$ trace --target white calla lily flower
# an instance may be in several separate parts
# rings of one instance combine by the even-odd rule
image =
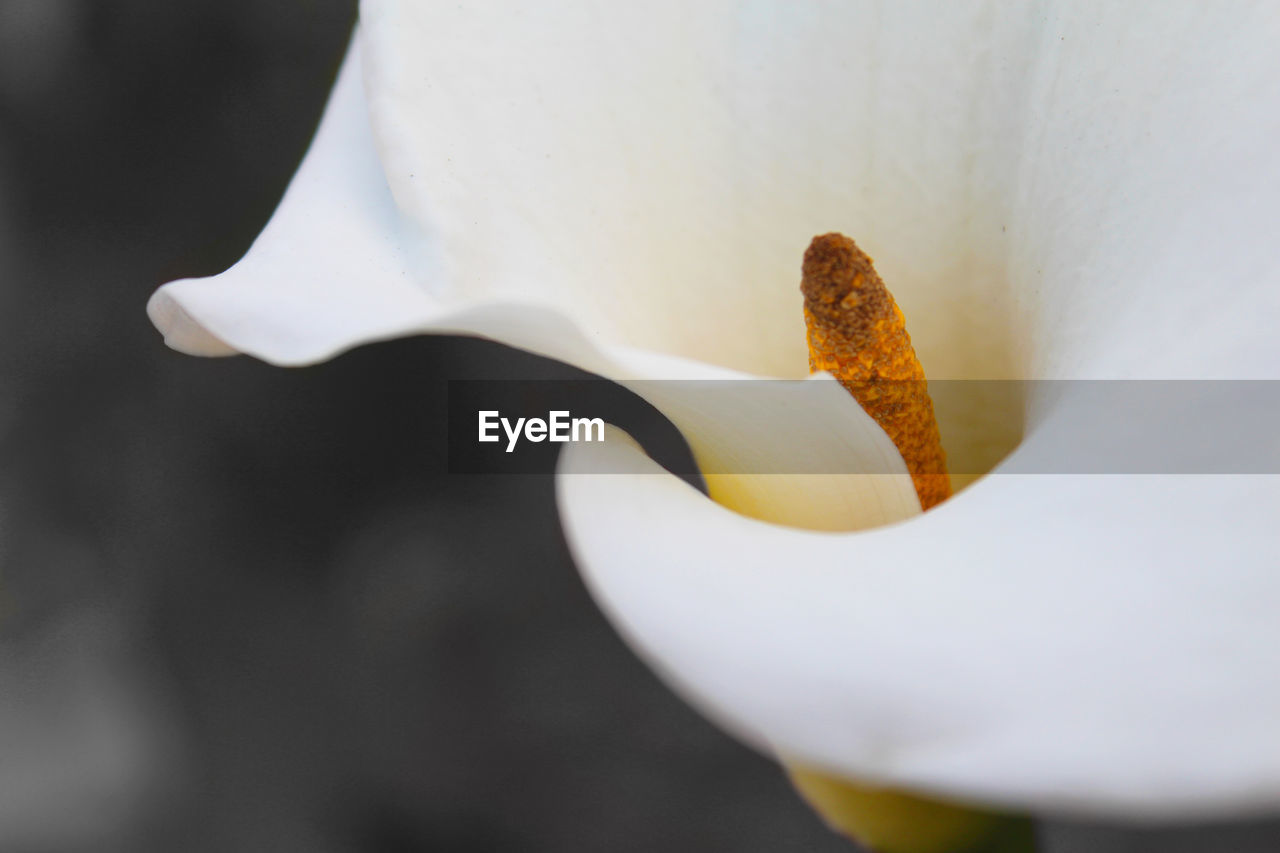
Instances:
[[[803,377],[807,364],[798,286],[799,256],[812,235],[841,229],[870,251],[898,300],[931,379],[1273,379],[1280,368],[1280,146],[1280,19],[1268,1],[1204,4],[787,2],[460,4],[365,0],[360,28],[312,148],[268,227],[239,265],[214,278],[170,283],[149,307],[171,346],[195,354],[247,353],[281,365],[308,364],[368,341],[424,332],[481,335],[619,380]],[[670,382],[655,401],[716,470],[809,470],[814,459],[876,475],[709,477],[715,503],[657,468],[630,442],[571,446],[561,461],[560,502],[569,541],[589,585],[635,647],[688,698],[751,743],[842,776],[1019,808],[1159,819],[1243,813],[1280,806],[1280,536],[1280,479],[1272,475],[990,475],[924,516],[892,443],[837,384],[820,376],[804,405],[760,410],[750,384],[709,404]],[[995,459],[1025,430],[977,407],[938,412],[952,458]],[[1070,405],[1030,392],[1022,454]]]

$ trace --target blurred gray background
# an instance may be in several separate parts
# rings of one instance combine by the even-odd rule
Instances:
[[[281,371],[244,358],[204,361],[168,352],[144,315],[146,297],[164,280],[218,272],[238,259],[269,215],[310,138],[355,18],[354,0],[0,0],[0,729],[0,851],[307,851],[314,853],[453,851],[849,851],[795,797],[773,764],[727,739],[671,695],[622,645],[584,594],[559,533],[549,476],[465,477],[443,474],[446,378],[565,375],[558,367],[483,342],[424,338],[365,347],[320,367]],[[1280,850],[1280,829],[1267,822],[1147,832],[1053,821],[1042,832],[1048,852]]]

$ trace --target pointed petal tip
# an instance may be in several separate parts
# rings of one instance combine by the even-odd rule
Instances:
[[[166,285],[152,294],[146,306],[148,317],[163,337],[165,344],[176,351],[195,356],[218,357],[237,355],[239,351],[211,333],[188,313],[171,293]]]

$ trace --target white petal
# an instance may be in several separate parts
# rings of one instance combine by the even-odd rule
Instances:
[[[620,378],[628,375],[616,351],[640,349],[683,359],[685,377],[715,376],[702,362],[765,375],[801,376],[806,365],[795,284],[799,254],[811,234],[837,228],[853,234],[875,255],[905,312],[930,377],[1261,377],[1275,375],[1280,288],[1272,286],[1280,247],[1269,235],[1280,214],[1280,79],[1270,60],[1280,23],[1266,2],[1114,8],[1076,4],[920,3],[658,3],[612,8],[565,0],[522,11],[500,4],[363,3],[363,37],[356,42],[315,145],[271,224],[241,263],[218,278],[170,284],[152,302],[152,315],[175,346],[200,353],[243,351],[280,363],[306,363],[365,341],[422,331],[475,333]],[[1017,441],[1020,419],[973,399],[939,402],[939,418],[951,457],[994,460]]]
[[[389,180],[403,209],[441,242],[445,276],[429,285],[433,292],[533,297],[557,306],[602,338],[767,375],[798,375],[805,362],[793,288],[797,257],[811,235],[837,228],[855,235],[877,259],[909,318],[930,376],[1234,375],[1240,359],[1260,353],[1221,334],[1241,318],[1222,290],[1253,293],[1271,313],[1280,309],[1275,287],[1259,293],[1278,259],[1268,228],[1280,213],[1280,159],[1272,142],[1280,130],[1280,81],[1272,51],[1280,26],[1268,2],[1148,7],[1066,3],[827,3],[659,2],[611,8],[569,0],[517,11],[504,4],[441,5],[390,0],[363,3],[374,125]],[[1206,346],[1171,353],[1187,325],[1205,329]],[[1161,348],[1125,341],[1135,327]]]
[[[450,327],[450,313],[481,304],[538,304],[572,321],[597,345],[641,348],[764,375],[802,376],[806,359],[794,285],[799,255],[813,233],[845,229],[877,257],[906,314],[930,376],[1269,376],[1259,334],[1280,311],[1280,289],[1268,286],[1280,256],[1269,230],[1280,214],[1280,82],[1270,48],[1280,36],[1280,21],[1265,1],[1162,7],[975,3],[656,3],[608,8],[573,0],[514,10],[505,4],[433,4],[385,0],[362,4],[368,111],[360,94],[358,49],[346,65],[318,140],[271,224],[239,267],[206,288],[187,281],[165,287],[152,312],[175,344],[199,351],[241,349],[281,362],[309,361],[372,338]],[[535,335],[539,349],[557,349],[552,335]]]
[[[168,285],[151,307],[173,345],[196,352],[245,351],[279,363],[305,363],[368,340],[420,331],[478,333],[620,379],[800,376],[805,362],[795,283],[799,254],[812,233],[843,229],[869,249],[902,305],[930,377],[1274,377],[1280,361],[1280,242],[1271,237],[1280,213],[1279,17],[1264,0],[1216,4],[659,2],[608,7],[569,0],[522,8],[367,0],[363,5],[367,103],[351,58],[314,147],[271,224],[242,263],[216,279]],[[1276,718],[1275,604],[1274,478],[1003,477],[985,481],[922,519],[856,536],[818,536],[747,522],[662,479],[596,476],[565,482],[571,540],[597,590],[644,649],[694,695],[761,742],[833,769],[1004,802],[1164,816],[1239,809],[1277,801],[1280,758],[1264,724]],[[883,434],[824,394],[744,431],[729,419],[757,393],[746,391],[712,410],[691,395],[659,400],[704,458],[785,462],[827,453],[834,469],[887,454]],[[736,507],[757,515],[814,527],[885,523],[914,513],[902,476],[834,478],[828,493],[749,477],[724,489]],[[993,434],[980,406],[940,410],[944,436]],[[786,436],[843,418],[849,432],[807,449]],[[1054,404],[1032,391],[1027,423],[1053,427]],[[996,445],[1021,432],[1015,417]]]
[[[343,68],[315,143],[270,224],[241,262],[218,277],[169,283],[154,296],[148,309],[172,346],[196,354],[250,353],[277,364],[299,364],[321,359],[363,341],[425,331],[483,335],[622,380],[672,379],[666,383],[632,382],[632,387],[667,412],[708,465],[729,472],[814,470],[816,460],[826,460],[843,471],[872,470],[885,475],[810,478],[729,473],[715,479],[718,493],[749,514],[759,493],[792,495],[790,521],[810,528],[874,526],[919,512],[919,505],[895,449],[879,427],[835,384],[787,395],[789,405],[777,402],[780,387],[747,383],[707,400],[706,387],[678,379],[747,379],[743,374],[701,363],[634,350],[612,341],[590,341],[568,316],[537,294],[499,299],[437,298],[415,283],[440,272],[434,244],[401,219],[378,168],[357,73],[361,52],[357,43]],[[810,435],[804,443],[779,442],[778,436]]]
[[[571,0],[515,10],[506,4],[363,3],[363,25],[371,46],[369,76],[375,133],[397,201],[427,232],[440,236],[446,276],[430,285],[433,293],[536,296],[581,321],[596,337],[765,375],[802,376],[807,361],[795,288],[799,256],[813,234],[839,229],[855,235],[880,260],[911,317],[933,300],[982,302],[985,313],[969,310],[966,337],[1005,339],[1004,280],[974,273],[973,220],[998,217],[996,200],[974,194],[1006,195],[1012,184],[986,172],[1007,169],[1020,117],[976,108],[994,87],[1017,86],[1038,45],[1022,38],[1027,14],[1005,23],[981,5],[947,4],[930,9],[839,3],[660,2],[607,7]],[[951,367],[927,363],[935,371],[999,370],[979,347],[947,347]],[[1009,75],[980,59],[993,43],[1008,50]]]
[[[1274,616],[1280,603],[1280,544],[1274,534],[1280,477],[991,476],[962,497],[910,522],[855,534],[806,533],[746,519],[711,502],[657,467],[626,441],[574,446],[563,457],[559,500],[574,555],[597,599],[654,666],[716,720],[766,749],[857,778],[1033,809],[1176,819],[1270,807],[1280,798],[1280,742],[1273,736],[1280,711],[1280,653]]]

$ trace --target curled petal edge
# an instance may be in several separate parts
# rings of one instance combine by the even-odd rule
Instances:
[[[875,470],[875,476],[801,477],[725,473],[712,484],[729,504],[748,514],[762,512],[770,502],[774,519],[814,528],[844,529],[888,523],[919,513],[919,504],[900,457],[885,433],[829,377],[819,376],[799,407],[768,404],[769,383],[749,382],[758,377],[684,358],[593,340],[589,325],[549,302],[433,297],[431,283],[446,274],[435,265],[431,239],[402,217],[386,181],[370,127],[365,93],[360,79],[361,45],[355,38],[311,148],[271,221],[240,263],[216,277],[175,281],[156,291],[147,309],[171,348],[197,355],[249,354],[276,365],[311,364],[363,343],[423,333],[480,336],[561,361],[628,385],[666,414],[688,439],[696,456],[725,471],[804,471],[820,459],[844,471]],[[710,405],[698,384],[655,380],[742,380],[741,393],[720,394]],[[788,496],[787,511],[778,516],[775,496]],[[802,444],[777,438],[806,434]]]
[[[1280,706],[1280,651],[1274,646],[1269,603],[1280,600],[1279,547],[1269,529],[1280,476],[1110,476],[994,475],[975,484],[964,496],[907,523],[845,534],[798,531],[730,513],[658,467],[616,431],[605,445],[569,445],[562,457],[557,490],[571,551],[597,601],[635,648],[691,702],[749,743],[839,776],[1014,809],[1164,822],[1265,812],[1280,798],[1280,748],[1272,734]],[[1090,539],[1080,531],[1105,528],[1119,505],[1130,515],[1128,527],[1108,538]],[[1236,538],[1240,556],[1224,565],[1217,544],[1225,534]],[[1176,540],[1165,535],[1170,524],[1201,534]],[[1130,551],[1144,560],[1106,559]],[[1241,595],[1260,603],[1241,610]]]

